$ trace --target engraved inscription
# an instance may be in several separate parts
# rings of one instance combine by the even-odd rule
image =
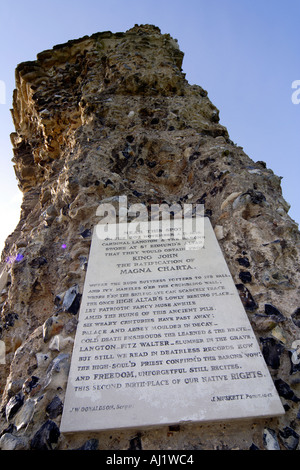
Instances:
[[[62,430],[105,429],[193,421],[282,414],[282,407],[229,271],[207,219],[204,249],[190,251],[185,249],[184,240],[143,241],[119,240],[98,240],[94,236],[82,302],[63,416]]]

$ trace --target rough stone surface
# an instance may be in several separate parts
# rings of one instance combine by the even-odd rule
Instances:
[[[24,195],[19,225],[6,241],[1,262],[1,339],[5,344],[5,364],[0,364],[1,395],[0,447],[14,449],[106,449],[110,450],[155,449],[294,449],[299,447],[299,367],[293,363],[300,329],[299,262],[299,227],[288,215],[289,205],[283,198],[279,178],[262,162],[254,162],[230,138],[227,130],[219,121],[219,112],[209,99],[206,91],[199,86],[188,84],[181,69],[183,56],[175,40],[149,25],[136,26],[124,33],[104,32],[74,40],[38,54],[36,61],[22,63],[17,68],[12,112],[15,130],[11,137],[14,155],[13,161],[20,188]],[[92,227],[97,223],[96,209],[103,200],[115,201],[118,195],[126,195],[129,203],[203,203],[217,235],[221,247],[287,413],[283,417],[243,422],[226,422],[141,430],[64,435],[59,432],[60,419],[90,244]]]

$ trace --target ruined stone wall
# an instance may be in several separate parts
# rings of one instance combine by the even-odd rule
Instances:
[[[0,272],[1,339],[5,345],[5,364],[0,364],[1,388],[0,449],[177,449],[296,449],[299,441],[300,366],[295,359],[300,326],[299,273],[299,233],[297,225],[288,215],[289,206],[282,196],[280,180],[263,162],[254,162],[231,140],[225,127],[220,124],[218,111],[201,87],[188,84],[181,70],[183,55],[170,35],[162,35],[156,26],[136,26],[125,33],[99,33],[63,44],[38,54],[36,61],[22,63],[17,68],[12,112],[15,129],[12,139],[14,156],[13,161],[19,185],[24,195],[19,225],[7,240],[2,256]],[[212,423],[151,429],[62,435],[59,428],[93,226],[97,223],[96,210],[100,202],[115,200],[118,195],[126,195],[129,203],[203,203],[210,219],[286,411],[284,417],[249,421]]]

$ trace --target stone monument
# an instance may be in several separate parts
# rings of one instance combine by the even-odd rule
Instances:
[[[17,65],[12,114],[16,132],[11,135],[14,167],[23,198],[20,220],[14,232],[7,239],[1,262],[1,400],[0,449],[176,449],[297,449],[299,441],[299,334],[300,320],[299,289],[299,227],[288,215],[289,206],[282,195],[280,180],[262,161],[254,162],[231,139],[207,93],[201,86],[188,84],[182,69],[183,54],[175,40],[152,25],[137,25],[123,33],[103,32],[70,41],[38,54],[36,60]],[[118,205],[120,197],[127,197],[128,206],[143,204],[148,210],[154,205],[204,204],[204,215],[215,251],[214,257],[221,260],[228,276],[217,278],[219,267],[200,273],[196,260],[202,249],[186,252],[173,250],[141,254],[142,247],[121,256],[105,256],[115,250],[100,249],[99,262],[93,266],[95,229],[99,223],[99,204]],[[85,387],[109,385],[103,393],[105,406],[117,406],[115,393],[124,388],[119,410],[103,410],[110,425],[81,428],[71,434],[67,424],[72,398],[66,390],[74,376],[72,356],[77,358],[77,338],[90,340],[85,347],[104,346],[103,352],[82,351],[82,365],[77,362],[78,391],[85,400],[94,398]],[[133,400],[145,401],[156,386],[158,403],[169,399],[166,419],[156,416],[152,421],[145,405],[145,420],[134,420]],[[109,276],[116,264],[130,264],[134,262],[147,262],[144,268],[188,265],[196,270],[183,269],[185,282],[177,271],[131,272],[133,266],[122,266],[115,281]],[[204,418],[193,400],[174,414],[171,403],[183,403],[190,390],[210,405]],[[186,296],[227,292],[226,302],[234,302],[228,318],[221,312],[222,295],[200,298]],[[120,322],[148,319],[150,334],[161,337],[129,339],[124,336],[147,336],[146,324]],[[90,294],[86,289],[93,269],[99,269],[100,276]],[[145,355],[133,357],[135,350],[119,346],[139,342],[138,353]],[[104,320],[91,317],[104,314],[117,316],[104,319],[117,325],[100,324]],[[146,309],[125,309],[126,304],[137,307],[141,299]],[[216,410],[223,410],[219,422],[211,422]],[[154,264],[162,259],[173,261],[164,265]],[[152,256],[142,260],[133,260],[133,256]],[[214,395],[209,395],[208,382],[213,385]],[[179,254],[171,258],[158,258],[165,254]],[[115,326],[121,331],[106,330],[106,326]],[[198,286],[181,285],[198,281]],[[206,349],[223,346],[225,350]],[[106,400],[111,391],[112,403]],[[196,291],[179,292],[190,288]],[[175,310],[196,309],[184,312]]]

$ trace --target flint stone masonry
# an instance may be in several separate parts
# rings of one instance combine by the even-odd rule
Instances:
[[[182,68],[183,54],[175,40],[152,25],[137,25],[124,33],[103,32],[70,41],[38,54],[36,61],[24,62],[17,66],[12,114],[16,132],[11,135],[14,168],[23,197],[20,220],[15,230],[8,238],[2,255],[0,273],[1,340],[5,345],[5,360],[0,363],[1,410],[0,448],[55,449],[132,449],[136,441],[141,449],[204,449],[297,448],[299,440],[299,365],[296,361],[299,336],[299,227],[288,215],[289,205],[283,197],[279,178],[261,161],[255,162],[231,140],[226,127],[220,123],[219,112],[209,99],[207,91],[186,81]],[[196,203],[204,206],[241,299],[285,411],[281,417],[203,424],[185,424],[148,430],[116,430],[67,434],[60,431],[62,405],[49,417],[49,405],[54,402],[65,405],[65,394],[91,242],[91,233],[99,218],[96,214],[99,204],[107,200],[116,204],[120,195],[127,196],[129,204]],[[18,409],[9,407],[18,402]]]

